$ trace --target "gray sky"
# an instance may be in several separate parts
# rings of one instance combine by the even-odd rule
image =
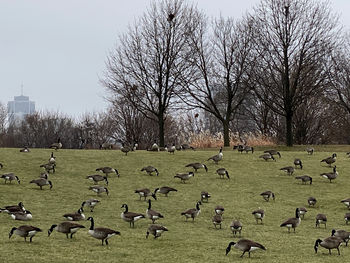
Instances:
[[[79,118],[84,112],[100,111],[106,108],[107,104],[104,99],[105,91],[99,82],[99,76],[102,76],[105,68],[104,62],[108,53],[115,45],[118,35],[126,31],[127,25],[142,14],[151,1],[146,0],[50,0],[0,0],[0,102],[7,105],[7,101],[13,100],[13,96],[20,95],[22,81],[24,88],[24,95],[30,96],[30,99],[36,102],[36,110],[42,110],[59,111]],[[231,16],[238,19],[244,13],[261,1],[258,0],[193,0],[208,16]],[[350,0],[331,0],[333,10],[341,15],[340,21],[348,30],[350,25],[350,17],[341,14],[350,10]]]

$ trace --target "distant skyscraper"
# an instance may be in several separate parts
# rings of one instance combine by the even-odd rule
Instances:
[[[8,104],[8,115],[10,123],[17,122],[18,122],[24,119],[26,115],[33,114],[35,111],[35,102],[29,100],[29,96],[24,96],[22,93],[22,95],[14,97],[14,101],[9,101]]]

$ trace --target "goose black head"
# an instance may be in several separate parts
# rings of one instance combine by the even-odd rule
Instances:
[[[319,244],[323,241],[321,239],[317,239],[314,246],[315,253],[317,253]]]
[[[156,194],[154,192],[151,196],[155,199],[153,200],[157,200]]]
[[[48,236],[50,236],[53,231],[57,226],[56,224],[53,224],[48,231]]]
[[[331,236],[334,236],[336,231],[335,229],[332,229]]]
[[[227,249],[226,247],[226,256],[227,256],[231,249],[231,245],[232,246],[236,244],[235,242],[230,242],[228,245]]]
[[[9,239],[10,239],[14,232],[17,228],[15,227],[13,227],[9,233]]]
[[[156,194],[159,190],[159,188],[157,188],[154,190],[154,194]]]

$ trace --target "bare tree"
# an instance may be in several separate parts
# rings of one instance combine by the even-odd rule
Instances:
[[[333,49],[337,47],[339,34],[337,17],[333,15],[328,2],[309,0],[262,0],[261,4],[257,7],[251,17],[254,22],[254,49],[255,59],[250,71],[250,78],[255,89],[256,95],[266,103],[274,112],[285,117],[286,129],[286,145],[293,146],[293,128],[292,124],[294,113],[307,97],[316,95],[326,86],[327,80],[325,65],[328,60]]]

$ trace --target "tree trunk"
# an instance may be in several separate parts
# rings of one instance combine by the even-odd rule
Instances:
[[[286,117],[286,145],[290,147],[293,146],[293,138],[292,123],[293,113],[291,112],[287,112]]]
[[[224,146],[226,147],[230,146],[230,141],[229,126],[229,122],[226,120],[225,120],[221,123],[223,123],[224,137]]]
[[[164,147],[164,123],[163,114],[161,114],[158,116],[158,120],[159,134],[159,145],[160,147]]]

